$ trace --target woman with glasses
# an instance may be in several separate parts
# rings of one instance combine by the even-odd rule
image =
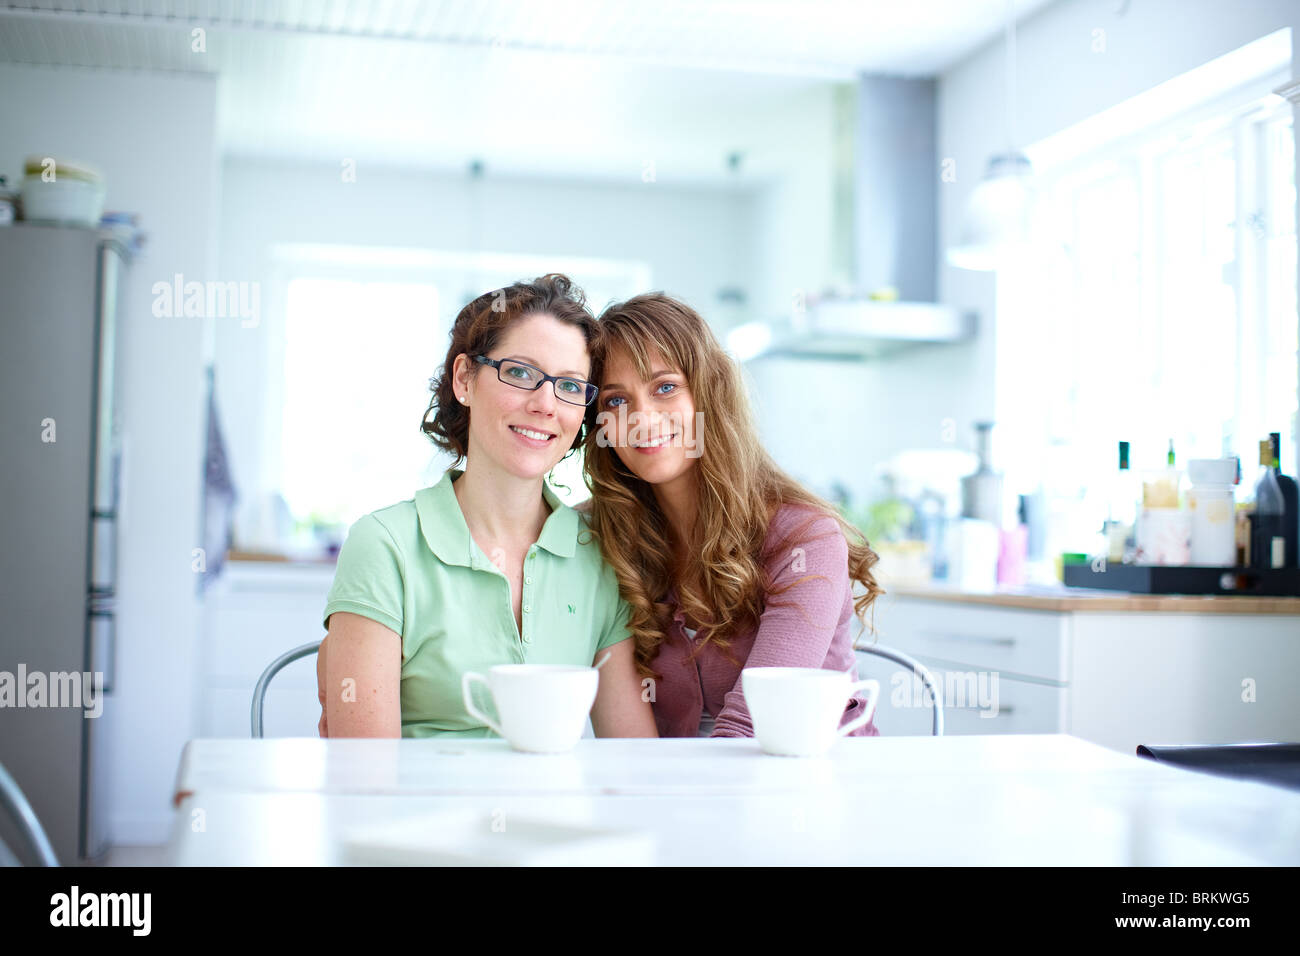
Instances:
[[[327,634],[317,660],[322,709],[321,737],[485,737],[492,732],[466,711],[461,694],[461,675],[506,663],[593,665],[607,655],[590,719],[597,736],[655,736],[655,725],[635,665],[626,614],[612,569],[604,563],[582,516],[561,502],[543,479],[584,440],[584,417],[597,389],[590,382],[589,344],[596,326],[580,292],[562,275],[549,275],[480,296],[460,310],[422,427],[433,442],[457,458],[439,482],[408,499],[360,518],[349,530],[323,614]]]
[[[856,671],[850,626],[883,593],[870,570],[878,559],[864,538],[828,504],[793,481],[768,456],[752,420],[738,366],[721,348],[704,320],[689,305],[653,292],[609,307],[601,316],[592,355],[599,396],[589,409],[584,466],[592,494],[590,524],[629,604],[638,673],[654,680],[653,711],[660,736],[754,736],[740,681],[743,667],[784,666]],[[859,695],[848,701],[840,725],[862,714],[866,699]],[[879,733],[870,721],[851,733],[869,737]]]

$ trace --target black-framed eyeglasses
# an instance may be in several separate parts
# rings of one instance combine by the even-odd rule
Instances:
[[[480,364],[495,367],[500,381],[506,384],[525,390],[535,391],[547,382],[553,383],[553,390],[558,399],[574,405],[587,406],[593,401],[598,391],[596,384],[572,377],[547,375],[544,371],[530,364],[509,359],[493,360],[484,355],[475,355],[474,360]]]

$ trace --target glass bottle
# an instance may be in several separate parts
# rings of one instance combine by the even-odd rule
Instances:
[[[1255,512],[1252,520],[1251,535],[1251,567],[1255,569],[1281,568],[1285,566],[1284,503],[1281,490],[1273,470],[1273,457],[1271,440],[1266,439],[1259,442],[1260,471],[1255,484]]]

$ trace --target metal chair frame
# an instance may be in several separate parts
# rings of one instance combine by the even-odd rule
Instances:
[[[15,823],[28,851],[40,867],[56,867],[60,865],[49,838],[30,804],[17,783],[4,766],[0,764],[0,807]],[[0,840],[0,846],[7,850],[7,855],[15,860],[20,859]]]
[[[854,645],[855,653],[877,656],[909,668],[919,677],[930,692],[933,712],[932,736],[943,736],[944,720],[942,698],[937,682],[930,671],[920,662],[898,650],[880,645]],[[256,739],[263,738],[263,722],[264,700],[267,688],[277,673],[289,664],[318,652],[322,641],[315,641],[295,648],[279,656],[265,669],[254,688],[250,716],[251,736]]]
[[[258,680],[253,692],[251,711],[251,736],[255,739],[263,738],[263,716],[264,700],[267,688],[274,676],[287,665],[302,658],[318,652],[322,641],[316,641],[295,648],[279,656],[266,668]]]
[[[920,678],[925,686],[929,690],[933,707],[932,736],[942,736],[944,732],[944,719],[942,695],[937,682],[931,672],[923,664],[899,650],[881,645],[866,645],[854,643],[855,653],[872,655],[886,659],[909,668]]]

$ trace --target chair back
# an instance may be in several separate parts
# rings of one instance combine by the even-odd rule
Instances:
[[[31,859],[39,866],[58,867],[59,862],[47,835],[34,811],[17,783],[4,766],[0,764],[0,810],[13,821]],[[5,865],[14,865],[22,863],[19,857],[0,840],[0,860]]]
[[[874,644],[855,644],[854,649],[860,662],[870,656],[883,658],[911,669],[929,691],[933,709],[932,736],[942,736],[944,731],[943,707],[942,696],[937,683],[931,672],[917,660],[896,649]]]
[[[263,737],[263,714],[264,700],[267,688],[274,676],[287,665],[302,658],[318,652],[322,641],[316,641],[295,648],[279,656],[267,667],[258,680],[253,692],[251,711],[251,736],[256,739]]]

